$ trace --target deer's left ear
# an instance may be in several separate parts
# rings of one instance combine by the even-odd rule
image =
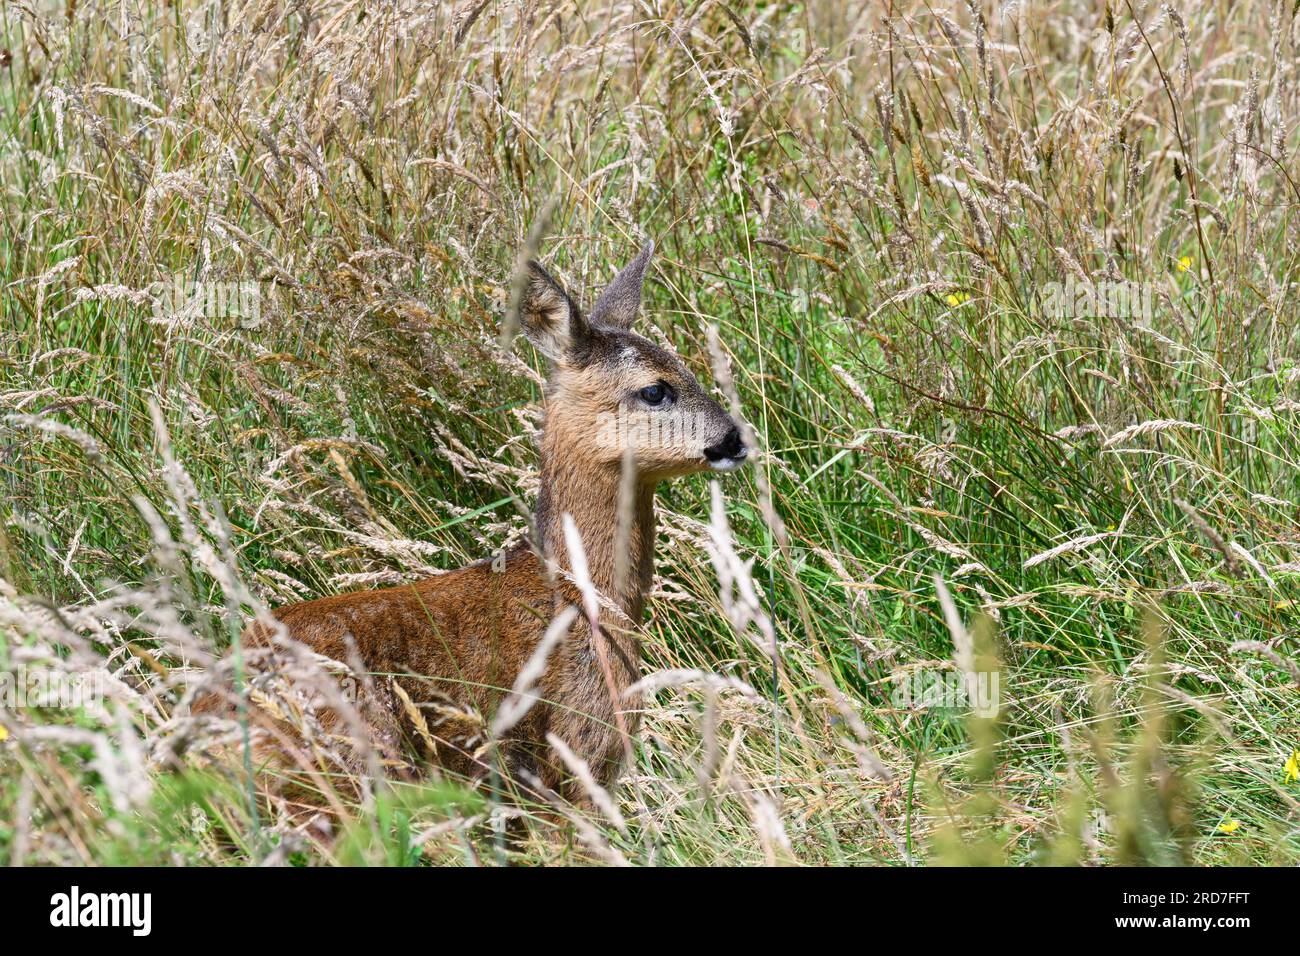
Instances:
[[[625,330],[630,327],[639,314],[645,274],[655,245],[651,240],[638,254],[615,278],[594,304],[591,311],[591,319],[594,324]]]

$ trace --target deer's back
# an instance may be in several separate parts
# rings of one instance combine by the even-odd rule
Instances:
[[[341,594],[286,606],[272,612],[292,637],[324,655],[347,663],[352,657],[351,643],[366,669],[374,676],[417,674],[438,681],[450,695],[460,697],[508,687],[535,646],[550,619],[553,597],[536,558],[529,550],[513,552],[504,569],[497,572],[488,561],[413,583],[384,589]],[[248,632],[255,642],[265,642],[266,631],[254,625]]]
[[[284,606],[272,612],[292,638],[320,654],[347,664],[359,663],[368,676],[368,699],[362,702],[364,717],[374,733],[426,748],[428,741],[413,724],[408,707],[391,688],[396,681],[419,712],[437,745],[435,757],[444,765],[471,775],[482,770],[470,758],[500,700],[531,655],[552,617],[554,596],[535,554],[522,548],[511,553],[500,571],[489,560],[438,576],[390,588],[342,594]],[[271,646],[273,633],[267,625],[251,624],[244,634],[245,645]],[[520,737],[542,736],[542,707],[517,727]]]
[[[359,663],[368,676],[357,706],[371,739],[385,757],[395,757],[405,745],[428,751],[431,736],[436,761],[455,773],[474,778],[488,770],[481,756],[488,723],[536,648],[560,603],[576,604],[579,597],[571,585],[562,584],[557,595],[533,552],[522,548],[510,554],[502,571],[487,561],[408,585],[339,595],[283,606],[272,613],[292,638],[320,654],[350,665]],[[580,617],[567,640],[553,650],[537,689],[539,700],[509,732],[506,755],[513,769],[527,768],[555,787],[559,769],[545,757],[547,733],[554,732],[581,752],[601,781],[612,779],[620,753],[614,700],[638,675],[638,646],[610,647],[608,679],[598,664],[588,627]],[[272,646],[272,629],[256,622],[245,631],[244,645]],[[328,732],[353,736],[336,713],[326,708],[319,718]],[[411,717],[412,706],[421,714],[423,729]],[[196,705],[196,712],[213,710],[213,703]],[[410,704],[393,691],[394,683],[401,688]]]

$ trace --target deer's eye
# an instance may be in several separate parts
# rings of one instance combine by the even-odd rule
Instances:
[[[639,397],[648,405],[656,407],[664,404],[671,398],[672,394],[671,389],[663,383],[656,383],[656,384],[642,388],[639,393]]]

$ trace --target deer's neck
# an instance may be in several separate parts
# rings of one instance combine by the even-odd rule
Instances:
[[[545,554],[567,571],[573,570],[565,542],[563,514],[571,514],[580,537],[592,582],[602,597],[611,601],[634,622],[639,622],[653,577],[654,519],[654,482],[637,480],[625,491],[619,466],[596,462],[570,450],[578,446],[567,444],[548,426],[543,437],[537,523]]]

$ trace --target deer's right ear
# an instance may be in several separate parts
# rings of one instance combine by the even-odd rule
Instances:
[[[554,362],[563,363],[586,335],[588,328],[577,307],[557,281],[537,261],[530,261],[520,306],[520,321],[528,340],[541,352]]]

